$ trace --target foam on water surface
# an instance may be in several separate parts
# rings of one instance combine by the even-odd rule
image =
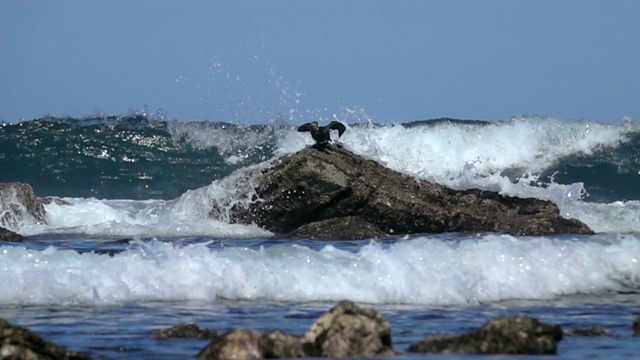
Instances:
[[[125,251],[111,255],[49,247],[43,251],[17,246],[0,246],[0,304],[40,304],[53,303],[108,304],[135,301],[215,300],[220,299],[295,301],[336,301],[347,298],[360,302],[383,304],[474,304],[512,299],[548,299],[569,294],[598,294],[609,291],[640,290],[640,239],[630,235],[584,237],[571,239],[533,238],[518,238],[510,236],[487,235],[482,237],[450,239],[439,237],[423,237],[402,240],[389,244],[371,243],[351,252],[329,244],[317,249],[305,246],[286,244],[252,247],[212,245],[208,243],[181,245],[168,242],[134,240]]]
[[[32,221],[21,229],[24,234],[31,235],[46,233],[73,233],[108,236],[124,236],[167,237],[204,235],[214,237],[269,237],[271,233],[254,225],[230,224],[230,211],[235,204],[251,202],[259,171],[268,164],[264,163],[237,170],[228,177],[213,182],[208,186],[188,191],[178,198],[170,201],[160,200],[109,200],[90,198],[68,198],[60,199],[65,203],[59,204],[54,201],[45,206],[47,225],[37,224]]]

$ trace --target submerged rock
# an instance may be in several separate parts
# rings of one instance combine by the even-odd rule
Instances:
[[[23,221],[25,214],[32,216],[40,223],[46,223],[45,218],[45,212],[42,200],[37,197],[30,184],[17,182],[11,182],[9,183],[0,183],[0,226],[17,229]]]
[[[0,359],[18,359],[41,360],[59,359],[78,360],[92,359],[89,355],[68,350],[61,346],[50,342],[43,339],[29,330],[17,326],[13,326],[4,320],[0,318]]]
[[[458,336],[443,334],[436,334],[411,345],[407,351],[412,352],[425,353],[490,354],[528,354],[533,355],[556,354],[558,342],[562,340],[563,334],[560,326],[541,323],[536,319],[524,316],[505,316],[489,320],[480,329]]]
[[[606,337],[610,337],[615,336],[608,332],[600,325],[597,325],[587,329],[572,329],[568,331],[563,335],[568,336],[592,337],[600,337],[598,336]]]
[[[200,329],[197,324],[185,324],[183,325],[178,325],[165,329],[159,331],[154,333],[152,337],[156,339],[181,338],[206,339],[215,339],[219,336],[216,330],[204,329]]]
[[[636,336],[640,337],[640,316],[638,316],[635,320],[633,324],[633,330],[634,336]]]
[[[20,242],[24,240],[23,236],[19,234],[4,228],[0,227],[0,240],[3,241],[16,242]]]
[[[290,335],[278,330],[267,331],[261,334],[255,330],[241,329],[231,330],[209,344],[197,355],[197,359],[251,359],[274,358],[329,357],[335,358],[346,357],[360,357],[389,356],[395,354],[391,341],[391,326],[375,309],[361,309],[352,302],[348,301],[343,301],[315,321],[303,336]]]
[[[233,221],[241,223],[255,223],[275,233],[292,238],[341,239],[359,239],[384,237],[388,234],[436,233],[451,232],[493,232],[517,235],[546,235],[562,233],[588,234],[593,232],[583,223],[574,219],[566,219],[560,216],[557,206],[549,201],[502,196],[498,193],[474,189],[459,191],[440,185],[418,180],[385,167],[377,162],[364,158],[336,145],[329,145],[323,150],[309,148],[277,160],[273,166],[263,171],[256,189],[257,197],[261,199],[246,207],[237,204],[232,210]]]

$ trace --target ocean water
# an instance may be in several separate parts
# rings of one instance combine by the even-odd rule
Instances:
[[[295,125],[280,120],[252,126],[218,122],[181,122],[132,115],[82,118],[45,118],[0,126],[0,182],[23,181],[32,184],[37,195],[59,198],[68,204],[45,204],[47,224],[39,224],[31,217],[5,218],[1,225],[29,237],[24,243],[0,243],[0,318],[35,331],[48,339],[99,358],[191,358],[207,344],[207,340],[153,340],[152,332],[186,322],[223,331],[236,326],[261,330],[276,328],[300,335],[320,315],[344,298],[378,310],[392,323],[394,348],[403,352],[411,343],[438,332],[462,333],[482,325],[490,317],[521,313],[570,329],[601,325],[616,337],[565,337],[558,351],[562,358],[635,358],[640,340],[632,337],[631,324],[640,310],[640,123],[628,118],[617,124],[533,117],[520,117],[498,122],[465,121],[448,119],[381,125],[365,121],[350,123],[340,142],[347,149],[411,176],[459,189],[480,188],[512,196],[546,199],[557,204],[563,216],[582,220],[597,233],[589,236],[568,234],[540,237],[519,237],[496,234],[428,234],[359,241],[284,240],[259,227],[229,223],[231,206],[250,201],[261,170],[278,157],[301,150],[313,142],[308,135],[295,132]],[[423,356],[405,353],[398,357],[416,359]]]

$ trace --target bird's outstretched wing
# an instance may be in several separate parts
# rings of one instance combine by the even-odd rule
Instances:
[[[298,127],[297,131],[300,132],[309,132],[317,130],[318,126],[318,123],[314,121],[315,122],[306,123]]]
[[[333,121],[328,125],[330,129],[334,130],[338,130],[339,134],[339,138],[346,130],[346,129],[345,125],[340,122],[336,121]]]

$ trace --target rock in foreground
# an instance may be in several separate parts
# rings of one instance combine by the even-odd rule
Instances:
[[[237,205],[233,210],[234,221],[242,223],[255,223],[275,233],[291,238],[342,239],[359,239],[384,237],[388,234],[436,233],[451,232],[493,232],[516,235],[546,235],[562,233],[588,234],[593,232],[579,220],[562,218],[556,205],[548,201],[507,197],[494,192],[475,190],[458,191],[440,185],[418,180],[391,170],[376,162],[354,154],[336,145],[332,145],[322,150],[310,148],[282,158],[263,172],[256,190],[257,196],[264,201],[255,202],[247,208]]]
[[[259,346],[260,333],[254,330],[242,329],[233,329],[226,333],[220,338],[215,340],[197,354],[197,359],[263,359],[262,352]]]
[[[342,301],[337,305],[314,322],[304,336],[306,355],[312,357],[329,357],[333,358],[346,357],[366,357],[395,355],[392,347],[391,332],[391,326],[376,309],[361,309],[350,301]]]
[[[4,320],[0,318],[0,359],[18,359],[41,360],[59,359],[78,360],[92,359],[89,355],[84,354],[67,350],[63,347],[45,340],[28,330],[24,328],[13,326]]]
[[[391,341],[391,326],[375,309],[360,309],[352,301],[342,301],[328,312],[322,315],[309,329],[303,336],[290,335],[277,330],[268,331],[261,334],[255,330],[243,329],[235,329],[231,330],[212,342],[197,355],[197,359],[251,359],[274,358],[329,357],[336,358],[357,357],[389,356],[395,354]]]
[[[411,345],[407,351],[412,352],[427,353],[468,354],[527,354],[531,355],[556,354],[558,342],[562,340],[563,334],[560,326],[541,323],[536,319],[524,316],[506,316],[492,319],[479,329],[460,336],[441,334],[434,335]]]

